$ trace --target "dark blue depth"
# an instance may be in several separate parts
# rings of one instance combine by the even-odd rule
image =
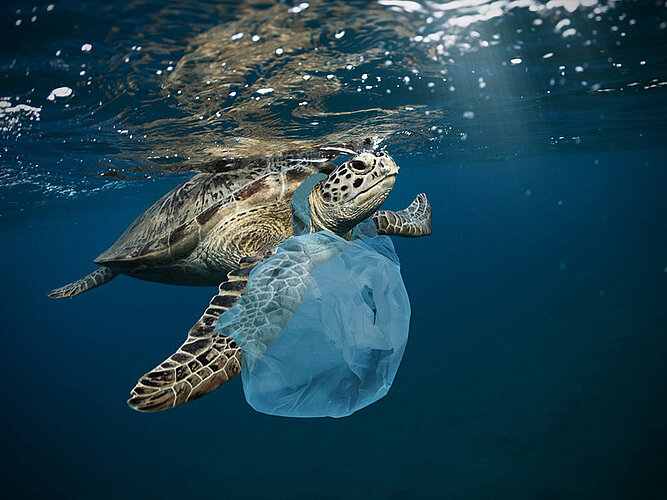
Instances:
[[[396,158],[403,168],[387,206],[404,207],[420,187],[425,187],[434,205],[433,236],[420,240],[394,239],[413,309],[410,341],[390,395],[348,419],[291,420],[257,414],[245,403],[239,379],[198,401],[164,413],[148,415],[131,411],[124,402],[136,378],[173,351],[207,302],[213,290],[152,284],[123,277],[70,301],[49,301],[44,292],[91,269],[90,258],[107,246],[135,215],[177,180],[135,185],[135,195],[120,201],[114,194],[64,206],[26,221],[5,222],[2,228],[4,361],[2,366],[3,424],[5,431],[3,485],[17,497],[80,498],[221,498],[562,498],[658,498],[664,490],[665,434],[663,427],[666,341],[665,197],[664,150],[608,155],[572,155],[493,163],[449,164],[405,156]]]

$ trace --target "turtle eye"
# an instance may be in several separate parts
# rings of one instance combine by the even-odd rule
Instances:
[[[349,164],[350,166],[353,170],[362,171],[366,169],[366,165],[363,161],[357,160],[352,160]]]

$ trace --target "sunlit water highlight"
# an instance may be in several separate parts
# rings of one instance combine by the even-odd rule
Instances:
[[[274,3],[258,1],[161,5],[138,1],[123,6],[92,2],[83,13],[75,2],[11,8],[6,5],[0,62],[5,77],[0,85],[0,129],[4,166],[0,183],[3,200],[0,212],[13,211],[7,200],[17,187],[49,196],[68,197],[120,186],[112,180],[138,171],[203,170],[218,159],[263,156],[333,144],[358,145],[364,136],[378,136],[391,151],[477,159],[504,158],[554,152],[592,151],[607,145],[606,134],[624,131],[627,141],[612,147],[641,147],[659,142],[666,128],[654,100],[662,97],[667,80],[664,53],[667,37],[664,5],[612,1],[599,4],[590,0],[407,1]]]

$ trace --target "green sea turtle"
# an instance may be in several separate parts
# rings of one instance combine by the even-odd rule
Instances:
[[[219,285],[218,292],[179,349],[162,363],[141,378],[132,391],[128,404],[137,410],[156,411],[173,407],[206,395],[241,372],[241,351],[232,338],[219,335],[213,329],[219,316],[234,305],[245,291],[248,276],[253,267],[274,253],[280,243],[293,236],[291,200],[294,193],[304,180],[316,173],[327,174],[326,178],[317,183],[309,195],[311,232],[326,230],[345,237],[357,223],[372,216],[379,234],[415,237],[428,235],[431,231],[431,210],[426,195],[420,194],[408,208],[397,212],[378,210],[393,187],[399,168],[386,152],[362,152],[337,167],[325,158],[283,158],[269,161],[263,165],[222,173],[200,173],[178,186],[155,203],[136,219],[112,246],[95,259],[98,269],[81,279],[50,292],[47,296],[54,298],[72,297],[108,282],[121,273],[140,279],[183,285]]]

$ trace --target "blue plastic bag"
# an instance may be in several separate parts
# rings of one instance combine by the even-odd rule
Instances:
[[[399,262],[390,238],[377,235],[373,222],[369,220],[356,227],[350,242],[328,231],[295,236],[283,242],[274,256],[257,266],[250,274],[246,293],[235,306],[220,317],[216,329],[219,334],[233,337],[242,350],[242,381],[247,402],[257,411],[273,415],[297,417],[347,416],[386,395],[393,381],[403,355],[408,335],[410,305],[400,272]],[[293,207],[295,230],[308,231],[308,207]]]

